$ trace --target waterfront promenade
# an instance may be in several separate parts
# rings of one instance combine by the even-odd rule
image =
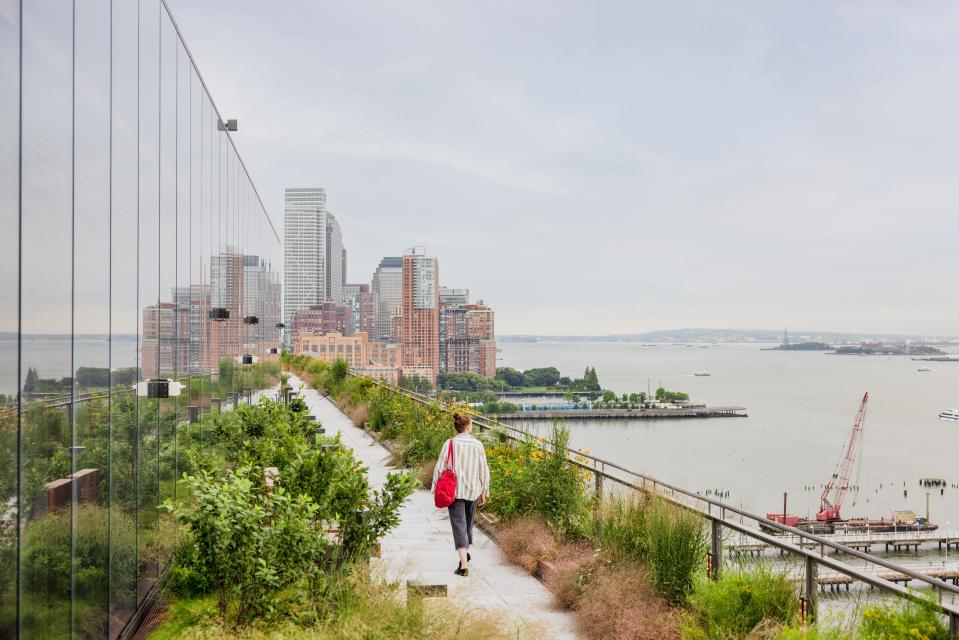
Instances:
[[[532,631],[532,636],[560,639],[578,639],[573,616],[567,611],[562,610],[552,595],[541,582],[507,560],[495,543],[482,530],[475,529],[469,578],[462,578],[452,574],[457,562],[446,510],[435,509],[431,492],[422,489],[415,492],[402,509],[400,525],[383,539],[381,558],[372,560],[373,569],[389,580],[402,583],[413,581],[429,585],[447,584],[448,598],[466,610],[481,609],[497,613]],[[311,412],[326,430],[327,435],[340,434],[344,444],[353,449],[357,458],[369,468],[369,481],[374,488],[380,488],[390,470],[388,451],[350,421],[335,405],[316,391],[304,385],[300,391]],[[293,389],[299,389],[303,381],[292,374],[289,381]]]

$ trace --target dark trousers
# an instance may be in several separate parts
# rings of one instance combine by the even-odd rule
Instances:
[[[472,532],[476,501],[471,501],[460,499],[456,499],[448,508],[450,521],[453,534],[455,549],[465,548],[469,548],[473,540]]]

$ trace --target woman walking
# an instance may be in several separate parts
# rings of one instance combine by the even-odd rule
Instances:
[[[468,576],[469,548],[472,542],[472,533],[474,513],[477,506],[482,506],[489,494],[490,473],[483,444],[472,435],[472,421],[468,415],[453,413],[454,425],[457,435],[445,442],[440,451],[433,475],[432,489],[435,494],[438,480],[445,471],[452,471],[455,476],[455,499],[448,507],[449,517],[452,529],[455,547],[459,557],[459,563],[454,573],[461,576]]]

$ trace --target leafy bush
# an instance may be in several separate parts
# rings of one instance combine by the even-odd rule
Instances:
[[[491,473],[491,481],[489,509],[501,517],[508,518],[521,515],[543,515],[548,523],[573,537],[584,537],[589,530],[589,502],[585,477],[567,457],[568,429],[555,424],[549,440],[530,437],[520,442],[507,442],[490,448],[487,452]]]
[[[934,607],[935,602],[931,600],[923,603],[907,602],[897,607],[885,606],[869,607],[864,609],[859,632],[863,640],[948,640],[950,636],[948,629]]]
[[[687,600],[691,613],[684,631],[684,637],[691,639],[727,638],[746,638],[758,627],[765,623],[789,624],[794,621],[798,612],[798,598],[788,578],[759,564],[746,570],[735,572],[724,572],[717,581],[703,579],[697,582],[694,590]]]
[[[697,515],[656,498],[649,505],[646,515],[646,547],[650,576],[659,593],[669,602],[681,603],[692,590],[696,576],[704,569],[707,537],[703,520]]]
[[[792,626],[785,628],[776,636],[776,640],[852,640],[851,634],[842,629],[829,627],[822,627],[818,625],[806,626],[808,627]]]
[[[211,593],[213,589],[213,585],[206,567],[202,561],[199,551],[191,533],[187,532],[179,541],[174,551],[174,561],[169,571],[168,587],[175,593],[185,596],[196,596]]]
[[[250,469],[241,469],[236,472],[228,472],[223,481],[206,472],[188,479],[194,502],[189,506],[166,505],[180,522],[189,526],[199,557],[198,564],[206,574],[217,597],[221,617],[226,621],[231,613],[236,626],[241,626],[251,619],[278,612],[282,591],[299,585],[316,567],[317,558],[328,543],[323,532],[312,519],[317,507],[307,495],[291,497],[281,487],[270,494],[263,493],[248,478]]]
[[[412,472],[390,473],[382,490],[371,492],[367,478],[367,470],[353,456],[351,451],[340,446],[338,438],[332,441],[336,446],[310,450],[302,454],[281,476],[281,484],[293,495],[309,495],[318,509],[316,517],[322,520],[338,522],[341,530],[341,544],[333,561],[338,567],[342,562],[369,556],[370,551],[380,538],[399,523],[399,508],[418,486],[418,481]]]

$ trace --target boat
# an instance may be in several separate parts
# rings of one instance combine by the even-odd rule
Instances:
[[[933,370],[930,368],[922,367],[924,368],[918,368],[917,371],[920,372],[930,372]]]
[[[707,371],[698,371],[693,373],[693,375],[697,377],[707,377],[711,376],[711,373]]]
[[[959,408],[955,408],[942,411],[939,415],[940,420],[947,421],[959,421]]]

